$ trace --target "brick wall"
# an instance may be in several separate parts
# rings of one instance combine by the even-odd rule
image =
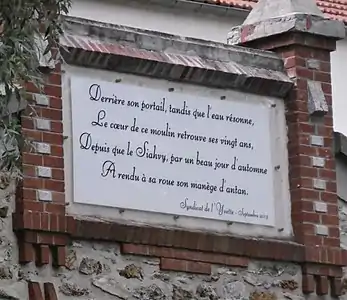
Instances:
[[[32,83],[26,85],[27,95],[30,105],[22,117],[22,134],[30,139],[33,147],[28,147],[23,152],[23,169],[24,179],[22,185],[17,188],[16,207],[13,217],[13,226],[17,232],[19,243],[19,263],[25,263],[34,261],[39,265],[50,263],[57,265],[64,265],[65,261],[64,249],[67,242],[66,231],[64,182],[64,166],[62,108],[61,73],[60,64],[57,64],[54,70],[44,74],[45,87],[42,93]]]
[[[306,262],[303,266],[303,289],[306,294],[315,292],[319,295],[327,294],[329,290],[339,295],[342,269],[335,265],[346,265],[347,257],[345,251],[340,248],[340,236],[335,166],[332,105],[331,66],[330,53],[336,49],[336,41],[322,36],[312,36],[302,33],[286,33],[280,36],[274,36],[247,42],[243,45],[277,52],[283,59],[285,68],[295,84],[295,87],[287,99],[286,106],[287,110],[286,115],[288,130],[289,174],[292,208],[292,222],[295,240],[299,243],[305,245],[305,258]],[[324,264],[324,269],[312,265],[312,262]]]
[[[66,263],[66,245],[72,240],[96,240],[121,244],[121,254],[154,257],[160,259],[160,269],[210,275],[213,264],[245,268],[251,259],[270,260],[299,263],[304,274],[302,285],[304,293],[329,294],[337,297],[341,292],[342,266],[347,263],[347,253],[340,248],[336,192],[335,163],[332,148],[332,129],[330,66],[330,54],[336,43],[321,37],[316,39],[292,33],[280,37],[248,43],[247,47],[262,48],[277,52],[283,59],[288,74],[294,81],[295,87],[287,98],[287,112],[290,192],[292,203],[292,222],[294,230],[294,241],[280,241],[218,235],[210,232],[196,232],[127,224],[76,219],[66,214],[64,186],[64,169],[61,72],[60,65],[56,66],[55,70],[45,75],[47,82],[43,96],[29,83],[27,87],[28,97],[34,101],[37,115],[31,117],[28,110],[22,119],[23,133],[35,142],[35,151],[23,151],[24,182],[18,189],[16,200],[16,210],[13,216],[13,225],[18,238],[20,264],[35,262],[37,266],[48,264],[63,267]],[[103,61],[110,62],[112,57],[117,61],[141,61],[144,70],[150,63],[160,67],[155,70],[173,70],[177,65],[168,58],[151,50],[149,54],[142,49],[125,49],[115,47],[114,53],[100,43],[88,45],[72,43],[71,49],[76,59],[82,57],[87,61]],[[284,76],[282,81],[266,80],[265,84],[252,78],[244,82],[243,90],[252,83],[252,92],[267,93],[273,96],[274,85],[289,88]],[[202,66],[199,60],[199,69],[203,84],[210,84],[215,80],[209,71],[222,77],[223,72]],[[198,68],[188,60],[182,60],[179,70],[186,75]],[[124,64],[121,68],[134,67],[134,64]],[[177,70],[174,76],[181,78]],[[143,73],[136,64],[136,70]],[[229,89],[232,83],[227,79]],[[189,82],[188,76],[184,79]]]
[[[320,37],[307,39],[303,35],[291,34],[282,38],[270,39],[265,42],[261,41],[250,45],[274,51],[283,57],[285,67],[289,76],[295,81],[295,88],[292,92],[287,102],[287,113],[289,164],[290,168],[289,173],[292,207],[292,222],[296,240],[300,243],[310,246],[340,247],[338,207],[336,189],[335,159],[333,149],[333,124],[330,52],[335,49],[336,42]],[[320,102],[310,112],[310,103],[315,100]]]

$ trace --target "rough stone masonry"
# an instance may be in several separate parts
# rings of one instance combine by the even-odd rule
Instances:
[[[345,282],[342,268],[347,262],[346,252],[340,247],[340,232],[332,139],[330,52],[334,50],[336,40],[343,37],[342,26],[339,22],[325,20],[312,1],[277,0],[276,4],[282,7],[280,16],[274,14],[274,1],[262,0],[241,27],[232,30],[228,43],[243,45],[238,47],[167,35],[78,19],[67,19],[66,30],[61,40],[64,64],[128,73],[212,87],[245,91],[250,93],[280,97],[287,103],[288,146],[290,170],[289,174],[294,234],[290,240],[280,240],[223,235],[210,232],[187,231],[183,228],[169,228],[163,224],[160,228],[68,214],[72,199],[66,199],[64,178],[63,125],[68,120],[62,120],[62,63],[48,74],[45,95],[39,97],[33,86],[27,85],[28,94],[35,102],[38,115],[35,120],[23,114],[23,133],[36,142],[36,151],[23,153],[24,180],[21,186],[7,190],[1,194],[0,215],[0,299],[52,299],[136,299],[211,300],[244,299],[254,300],[303,299],[307,296],[345,297]],[[345,212],[341,211],[341,225],[345,228]],[[263,51],[254,48],[272,50]]]

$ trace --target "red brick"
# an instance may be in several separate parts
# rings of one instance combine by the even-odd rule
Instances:
[[[45,166],[55,168],[63,168],[64,166],[64,159],[62,157],[48,156],[44,156],[43,159],[43,166]]]
[[[328,105],[331,106],[332,106],[332,96],[330,95],[325,95],[325,99],[326,99]]]
[[[55,234],[53,238],[53,245],[60,246],[65,246],[69,241],[67,236],[63,234]]]
[[[51,245],[53,244],[54,235],[52,233],[46,232],[41,232],[37,234],[37,242],[38,244]]]
[[[291,176],[294,178],[308,177],[312,178],[316,178],[318,175],[318,170],[317,168],[301,166],[299,166],[291,168]]]
[[[49,264],[50,260],[50,251],[49,246],[45,245],[40,245],[39,244],[36,258],[36,262],[38,266],[42,265]]]
[[[57,133],[63,133],[63,123],[60,121],[52,121],[51,124],[51,131]]]
[[[285,68],[292,68],[296,66],[297,64],[296,57],[294,56],[290,56],[292,57],[288,57],[284,59],[284,62]]]
[[[296,213],[292,213],[292,220],[294,223],[297,222],[305,222],[314,223],[316,224],[320,222],[320,216],[318,213],[312,212],[307,212],[301,211],[303,212]]]
[[[65,205],[63,204],[50,203],[46,203],[46,207],[45,208],[46,212],[47,212],[59,215],[65,215]]]
[[[320,68],[322,72],[330,73],[331,71],[331,64],[327,62],[320,62]]]
[[[64,170],[62,169],[52,169],[52,179],[59,180],[59,181],[63,181],[64,179]]]
[[[44,88],[45,95],[46,93],[47,95],[59,98],[62,96],[62,90],[60,86],[48,85],[47,84]]]
[[[35,166],[31,165],[23,165],[23,172],[24,176],[35,177],[36,175],[36,170]]]
[[[319,254],[319,258],[318,262],[321,263],[325,264],[330,263],[333,261],[333,256],[331,251],[329,254],[326,247],[320,247],[318,250]],[[330,256],[328,255],[331,254]]]
[[[329,290],[329,281],[327,277],[325,276],[317,276],[316,279],[316,291],[317,295],[324,295],[328,294]]]
[[[322,224],[327,225],[334,225],[338,226],[339,224],[339,217],[336,215],[332,215],[322,214]]]
[[[336,193],[326,192],[321,192],[320,197],[321,195],[321,200],[329,203],[336,204],[337,202],[337,197]]]
[[[306,79],[299,78],[297,79],[296,80],[296,85],[297,89],[306,90],[307,90],[308,86],[307,81]],[[306,105],[306,109],[307,111],[307,107]]]
[[[332,158],[333,155],[331,151],[329,150],[331,149],[322,148],[318,148],[316,149],[317,151],[317,156],[325,158]]]
[[[289,157],[289,162],[291,166],[297,166],[295,165],[306,166],[311,166],[311,158],[308,156],[300,155],[297,155]]]
[[[49,190],[59,192],[64,192],[64,181],[52,180],[48,180],[48,179],[44,181],[44,187]]]
[[[25,116],[21,117],[21,126],[24,128],[29,129],[33,129],[35,128],[34,124],[34,120],[30,117]]]
[[[319,176],[324,179],[327,179],[336,180],[336,172],[334,170],[320,169],[319,172]]]
[[[297,189],[298,187],[306,189],[311,189],[313,188],[312,179],[310,178],[293,178],[289,177],[290,181],[291,189]]]
[[[304,294],[309,294],[314,292],[315,290],[315,283],[314,276],[309,274],[303,274],[302,281],[302,289]]]
[[[323,237],[315,235],[312,235],[306,234],[304,231],[302,241],[305,245],[311,246],[315,246],[322,245],[323,243]]]
[[[56,203],[65,204],[65,195],[64,193],[54,192],[52,194],[53,198],[53,202]]]
[[[55,66],[55,68],[53,72],[56,73],[62,74],[61,73],[61,63],[57,63]]]
[[[332,93],[332,87],[330,83],[322,83],[322,89],[325,94],[331,95]]]
[[[33,229],[37,230],[41,230],[41,219],[40,212],[34,211],[32,212],[33,224]]]
[[[332,204],[328,203],[327,204],[327,214],[329,215],[333,215],[337,216],[339,213],[339,209],[337,201],[335,201],[337,202]]]
[[[42,141],[47,143],[51,143],[53,145],[62,145],[63,143],[63,138],[62,134],[58,133],[44,132],[42,132]]]
[[[33,215],[31,211],[24,211],[21,215],[23,219],[23,228],[28,229],[33,229],[34,227],[33,219]]]
[[[330,251],[332,253],[333,259],[329,259],[328,263],[334,264],[342,266],[345,266],[343,260],[343,253],[341,248],[329,248],[328,251]]]
[[[48,231],[50,230],[50,215],[47,213],[41,213],[40,218],[41,216],[41,230]]]
[[[312,201],[305,201],[305,197],[300,198],[300,193],[297,197],[296,195],[294,200],[292,196],[292,203],[291,201],[292,209],[292,213],[309,212],[314,212],[314,206]],[[299,190],[298,190],[299,192],[301,191]]]
[[[31,189],[23,188],[23,196],[22,194],[23,199],[32,200],[36,200],[36,191],[35,189]]]
[[[42,140],[42,132],[40,131],[35,130],[31,130],[23,128],[22,130],[22,134],[28,139],[34,141],[41,142]]]
[[[338,297],[342,295],[342,290],[343,292],[342,285],[342,278],[338,277],[334,277],[330,279],[331,285],[331,296],[334,297]]]
[[[36,231],[32,231],[26,230],[23,235],[22,238],[23,241],[27,243],[33,244],[34,250],[36,250],[34,246],[38,243],[39,239],[38,238],[38,233]],[[35,254],[36,256],[36,253]]]
[[[25,86],[26,92],[33,93],[40,93],[40,91],[38,87],[33,84],[35,83],[30,82],[26,82]]]
[[[54,246],[55,251],[56,253],[55,257],[54,266],[64,266],[66,261],[66,248],[63,246]]]
[[[24,164],[33,165],[39,166],[42,165],[43,160],[43,156],[38,154],[27,153],[23,153],[22,158],[22,160]]]
[[[67,232],[70,234],[74,235],[77,231],[76,225],[76,220],[71,216],[66,216],[67,226]]]
[[[50,230],[56,232],[58,231],[59,227],[59,219],[58,215],[52,214],[50,214]]]
[[[333,119],[330,115],[326,115],[324,119],[324,123],[325,125],[331,127],[329,126],[333,126]],[[330,109],[331,111],[331,108]]]
[[[296,73],[297,77],[313,80],[314,78],[314,72],[311,70],[310,69],[297,67],[296,69]]]
[[[343,249],[341,249],[341,258],[343,265],[347,265],[347,250]]]
[[[28,288],[29,300],[46,300],[48,299],[44,299],[44,297],[42,293],[41,288],[38,282],[33,282],[29,281],[28,284]]]
[[[338,238],[339,240],[340,236],[340,230],[338,226],[336,227],[331,227],[330,225],[329,230],[329,237],[332,238]]]
[[[63,147],[60,145],[51,145],[51,155],[54,156],[63,157]]]
[[[62,109],[62,99],[60,98],[54,97],[50,97],[50,106],[51,108]]]
[[[340,239],[338,238],[324,237],[323,241],[323,245],[325,246],[336,247],[340,247]]]
[[[61,84],[61,74],[57,73],[50,73],[48,77],[46,78],[45,82],[47,82],[52,85],[56,85],[60,86]]]
[[[58,300],[58,297],[53,283],[47,282],[45,282],[44,285],[44,290],[45,300]]]
[[[23,242],[19,242],[19,262],[24,264],[30,262],[34,261],[35,255],[33,245],[30,243]],[[35,300],[39,299],[40,298],[35,298]]]
[[[162,257],[180,259],[218,264],[231,266],[248,267],[249,259],[245,257],[239,257],[235,256],[212,253],[191,251],[164,247],[148,246],[144,245],[126,244],[122,244],[122,252],[128,254],[134,254],[147,256]]]
[[[18,203],[17,204],[16,209],[18,209],[20,211],[29,211],[42,212],[44,207],[43,203],[35,200],[34,201],[30,200],[25,200]]]
[[[45,118],[49,119],[53,121],[61,121],[62,119],[62,111],[61,109],[45,108],[41,108],[41,116]]]
[[[314,80],[317,81],[328,83],[332,82],[331,81],[331,77],[330,73],[318,72],[314,72]]]
[[[331,152],[331,158],[334,155],[332,151],[331,150],[332,146],[333,148],[334,142],[334,138],[331,136],[333,135],[327,137],[326,135],[324,138],[324,146],[328,148],[329,148],[330,154]],[[325,118],[325,122],[327,119],[331,119],[329,118]]]
[[[337,189],[336,181],[329,180],[331,181],[327,181],[326,186],[326,190],[332,193],[335,193],[336,195]]]
[[[167,258],[161,258],[160,262],[160,266],[161,270],[175,271],[182,272],[201,274],[205,274],[207,275],[211,274],[211,265],[207,263],[197,262],[182,260]]]
[[[324,125],[320,126],[316,125],[317,130],[317,134],[322,136],[329,137],[333,136],[333,127],[329,127]],[[330,140],[332,140],[331,138]]]

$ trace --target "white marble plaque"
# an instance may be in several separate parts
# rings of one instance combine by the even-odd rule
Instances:
[[[271,160],[270,113],[271,108],[268,104],[246,101],[242,98],[222,100],[218,98],[198,97],[192,94],[162,90],[121,83],[102,82],[74,76],[71,81],[73,148],[73,168],[74,202],[104,206],[220,220],[273,226],[275,221],[273,171]]]

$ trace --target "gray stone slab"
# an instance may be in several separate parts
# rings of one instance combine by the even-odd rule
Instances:
[[[293,83],[285,72],[283,60],[274,53],[241,47],[231,46],[225,44],[164,34],[155,32],[79,19],[68,17],[65,32],[59,43],[70,51],[61,50],[66,63],[82,66],[140,75],[213,87],[236,89],[250,93],[280,97],[285,97],[292,87]]]
[[[345,27],[343,22],[305,14],[290,14],[292,15],[283,16],[260,21],[256,23],[243,25],[232,28],[227,37],[227,43],[231,45],[235,45],[269,37],[288,32],[298,32],[320,36],[337,40],[345,38],[346,32]]]
[[[321,11],[317,6],[315,0],[260,0],[255,6],[246,19],[242,25],[247,25],[256,23],[274,18],[292,15],[297,14],[304,14],[325,17]]]

